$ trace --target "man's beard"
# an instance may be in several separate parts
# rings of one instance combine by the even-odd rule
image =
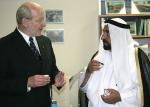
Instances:
[[[111,45],[105,41],[103,39],[103,46],[104,50],[111,50]]]

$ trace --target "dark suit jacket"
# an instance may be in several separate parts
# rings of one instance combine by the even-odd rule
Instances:
[[[37,60],[30,49],[30,48],[24,39],[18,31],[17,28],[15,31],[8,35],[0,39],[0,102],[0,106],[5,105],[2,107],[50,107],[50,89],[49,91],[50,84],[48,85],[36,88],[32,88],[30,92],[27,92],[27,81],[28,77],[33,75],[40,74],[49,74],[51,77],[51,85],[52,83],[53,85],[55,76],[58,72],[57,66],[56,65],[55,56],[52,47],[51,42],[47,37],[41,36],[36,38],[37,40],[41,55],[41,60]]]

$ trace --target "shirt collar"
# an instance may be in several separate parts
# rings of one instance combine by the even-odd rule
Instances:
[[[30,36],[24,33],[17,28],[19,32],[20,34],[21,32],[21,34],[24,39],[28,44],[29,46],[30,41],[29,43],[29,38]],[[33,38],[33,41],[35,41],[35,37],[31,37]]]

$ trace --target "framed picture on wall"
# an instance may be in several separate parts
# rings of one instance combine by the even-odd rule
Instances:
[[[63,23],[64,19],[63,18],[63,10],[46,10],[45,14],[46,12],[46,23],[57,23],[55,24],[59,23],[57,24],[62,23]]]
[[[134,35],[132,36],[136,35],[136,22],[129,21],[127,22],[130,26],[130,31],[131,35]]]
[[[150,0],[133,0],[133,4],[134,3],[136,7],[139,12],[139,13],[146,14],[150,14]]]
[[[125,6],[125,1],[123,0],[106,0],[105,3],[106,10],[106,14],[114,14],[122,12],[121,11]]]
[[[44,32],[47,33],[45,35],[50,39],[52,43],[64,43],[64,29],[48,29]]]

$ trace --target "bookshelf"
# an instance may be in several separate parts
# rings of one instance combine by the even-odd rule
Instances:
[[[132,30],[130,30],[132,36],[134,40],[136,40],[141,46],[146,44],[148,45],[147,49],[148,47],[147,52],[148,50],[147,56],[148,54],[150,58],[150,14],[108,14],[106,15],[100,15],[98,16],[99,20],[99,34],[103,33],[102,32],[102,25],[105,19],[117,18],[121,18],[127,22],[130,26]],[[130,25],[131,24],[133,25]]]
[[[124,20],[129,24],[132,22],[134,25],[132,26],[130,26],[133,32],[134,31],[135,31],[133,35],[132,36],[137,39],[138,38],[150,38],[150,29],[149,31],[150,27],[150,14],[110,14],[108,15],[99,15],[99,25],[103,25],[102,24],[104,20],[104,19],[117,18],[118,18],[118,17],[123,19]],[[101,26],[100,27],[101,29]],[[131,33],[132,35],[132,32]]]

